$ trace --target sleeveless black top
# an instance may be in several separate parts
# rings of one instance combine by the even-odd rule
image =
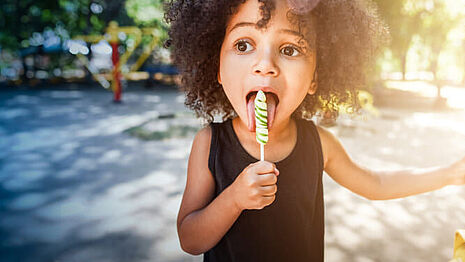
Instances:
[[[314,121],[301,119],[295,119],[297,126],[297,142],[289,156],[275,164],[280,172],[277,181],[277,192],[274,202],[260,210],[244,210],[232,226],[219,242],[211,249],[204,253],[204,262],[219,261],[223,262],[234,261],[242,262],[251,261],[305,261],[324,262],[324,209],[322,179],[323,168],[324,164],[320,139]],[[212,135],[208,166],[215,179],[216,186],[215,197],[231,184],[244,168],[250,164],[260,160],[253,157],[242,147],[232,125],[232,118],[222,123],[211,123]]]

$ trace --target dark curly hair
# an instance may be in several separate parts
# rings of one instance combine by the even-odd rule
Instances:
[[[373,66],[374,59],[381,47],[389,42],[389,33],[384,23],[378,16],[375,4],[369,0],[321,0],[314,9],[307,13],[299,14],[288,11],[287,16],[290,22],[298,26],[300,32],[312,48],[316,48],[317,60],[318,88],[314,95],[308,95],[293,113],[292,117],[310,118],[320,110],[337,112],[339,103],[345,103],[352,112],[358,112],[361,107],[357,97],[358,91],[366,87],[369,73]],[[185,105],[195,112],[196,116],[204,118],[208,122],[213,122],[215,113],[223,115],[223,121],[237,115],[217,79],[220,59],[220,52],[229,19],[246,0],[213,0],[209,1],[193,0],[172,0],[165,3],[165,21],[170,24],[169,37],[164,44],[164,48],[173,47],[171,57],[180,74],[180,89],[186,93]],[[275,9],[275,0],[257,0],[261,3],[260,10],[262,18],[256,23],[259,28],[265,28]]]

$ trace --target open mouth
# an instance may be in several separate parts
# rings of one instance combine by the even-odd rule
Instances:
[[[274,96],[272,97],[274,98],[276,102],[276,107],[279,103],[279,98],[275,93],[269,92],[264,92],[267,97],[268,97],[268,95]],[[258,91],[252,91],[254,92],[250,92],[246,97],[246,104],[250,99],[250,98],[258,93]]]
[[[279,97],[275,93],[271,92],[264,92],[266,97],[267,109],[267,125],[269,130],[272,127],[279,102]],[[249,131],[253,132],[256,128],[255,121],[255,99],[258,91],[253,91],[246,95],[246,108],[248,119],[248,127]]]

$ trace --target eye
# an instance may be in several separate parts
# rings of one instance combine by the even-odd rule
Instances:
[[[282,50],[283,50],[285,55],[293,57],[299,56],[297,55],[291,55],[295,53],[296,50],[299,54],[301,53],[299,49],[291,45],[287,45],[289,46],[285,46]]]
[[[245,40],[241,40],[239,41],[235,44],[235,48],[237,46],[237,48],[236,49],[240,51],[241,52],[246,52],[247,50],[247,45],[250,45],[251,46],[249,42]]]

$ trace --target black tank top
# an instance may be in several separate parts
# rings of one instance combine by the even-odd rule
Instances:
[[[219,261],[223,262],[234,261],[240,262],[253,261],[305,261],[324,262],[324,209],[322,179],[323,167],[323,158],[320,139],[314,122],[310,120],[295,119],[297,126],[297,142],[292,151],[285,159],[275,163],[280,172],[277,182],[277,191],[275,201],[261,210],[244,210],[232,226],[219,242],[211,249],[204,253],[204,262]],[[248,153],[241,145],[233,128],[232,118],[222,123],[211,123],[212,135],[208,166],[216,182],[215,197],[234,182],[235,178],[250,164],[259,161]]]

